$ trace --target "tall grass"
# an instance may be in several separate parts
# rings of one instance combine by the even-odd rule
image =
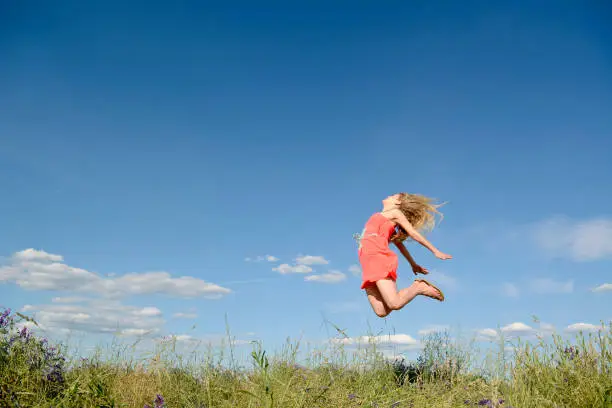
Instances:
[[[424,346],[415,362],[385,359],[374,343],[354,354],[337,344],[313,354],[305,365],[296,362],[300,344],[289,344],[278,354],[270,356],[260,343],[253,344],[249,367],[221,363],[227,356],[210,352],[186,357],[177,351],[172,341],[157,349],[154,354],[142,360],[135,360],[127,348],[116,347],[111,357],[95,353],[87,358],[67,358],[67,348],[52,344],[24,329],[18,329],[17,323],[27,317],[6,311],[0,315],[0,407],[46,407],[63,408],[106,407],[182,407],[195,408],[230,407],[234,408],[277,407],[466,407],[470,406],[526,408],[563,407],[589,408],[612,407],[612,325],[603,325],[600,332],[586,336],[579,335],[573,343],[556,336],[549,342],[542,340],[536,344],[518,342],[513,357],[507,357],[503,345],[494,368],[479,367],[471,346],[462,346],[446,333],[435,333],[424,340]],[[229,356],[233,360],[233,349],[230,341]]]

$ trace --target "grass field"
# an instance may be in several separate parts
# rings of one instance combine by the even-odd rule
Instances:
[[[60,408],[109,407],[191,407],[195,408],[232,407],[304,407],[475,407],[553,408],[570,407],[583,408],[612,407],[612,325],[602,325],[600,332],[577,336],[572,342],[555,335],[548,341],[514,343],[511,358],[503,350],[509,345],[502,341],[498,351],[479,363],[469,345],[461,345],[445,333],[437,333],[426,338],[417,361],[386,360],[373,343],[354,354],[333,343],[326,349],[313,354],[306,364],[298,364],[296,358],[300,344],[289,345],[275,356],[269,356],[260,344],[254,344],[248,366],[222,363],[233,350],[229,346],[226,355],[207,353],[186,356],[177,353],[171,341],[145,359],[135,359],[128,348],[117,347],[110,356],[103,358],[96,354],[83,358],[71,357],[65,346],[51,344],[45,339],[19,327],[20,320],[28,318],[6,310],[0,316],[0,407],[49,407]]]

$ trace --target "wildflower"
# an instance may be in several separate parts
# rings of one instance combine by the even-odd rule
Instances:
[[[483,399],[478,402],[479,407],[480,406],[487,406],[492,407],[493,405],[492,401],[489,399]]]
[[[55,366],[47,375],[46,377],[48,382],[53,382],[62,383],[64,380],[62,373],[58,366]]]
[[[19,331],[19,336],[24,339],[25,339],[26,343],[30,338],[30,332],[26,329],[28,328],[24,326],[20,332]]]
[[[163,408],[165,403],[163,396],[159,394],[157,394],[155,400],[154,399],[155,408]]]
[[[577,357],[579,353],[577,348],[576,348],[572,346],[570,347],[566,347],[564,351],[568,356],[570,360],[572,360],[576,357]]]
[[[352,400],[356,398],[356,395],[353,393],[352,393],[348,395],[349,400]]]
[[[0,328],[3,328],[7,326],[9,322],[9,316],[11,312],[11,310],[12,309],[8,308],[0,315]]]

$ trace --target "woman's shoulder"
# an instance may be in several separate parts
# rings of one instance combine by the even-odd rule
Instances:
[[[386,219],[392,222],[397,219],[398,213],[401,210],[396,209],[393,209],[389,210],[376,213],[379,214]]]

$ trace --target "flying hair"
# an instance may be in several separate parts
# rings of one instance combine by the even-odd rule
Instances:
[[[436,224],[436,215],[440,216],[440,222],[443,218],[443,214],[437,209],[446,203],[436,204],[435,200],[420,194],[412,194],[403,192],[398,194],[400,200],[399,209],[404,215],[413,227],[420,232],[427,232],[432,230]],[[397,226],[395,232],[391,235],[391,240],[395,242],[402,242],[408,238],[408,234],[401,226]]]

